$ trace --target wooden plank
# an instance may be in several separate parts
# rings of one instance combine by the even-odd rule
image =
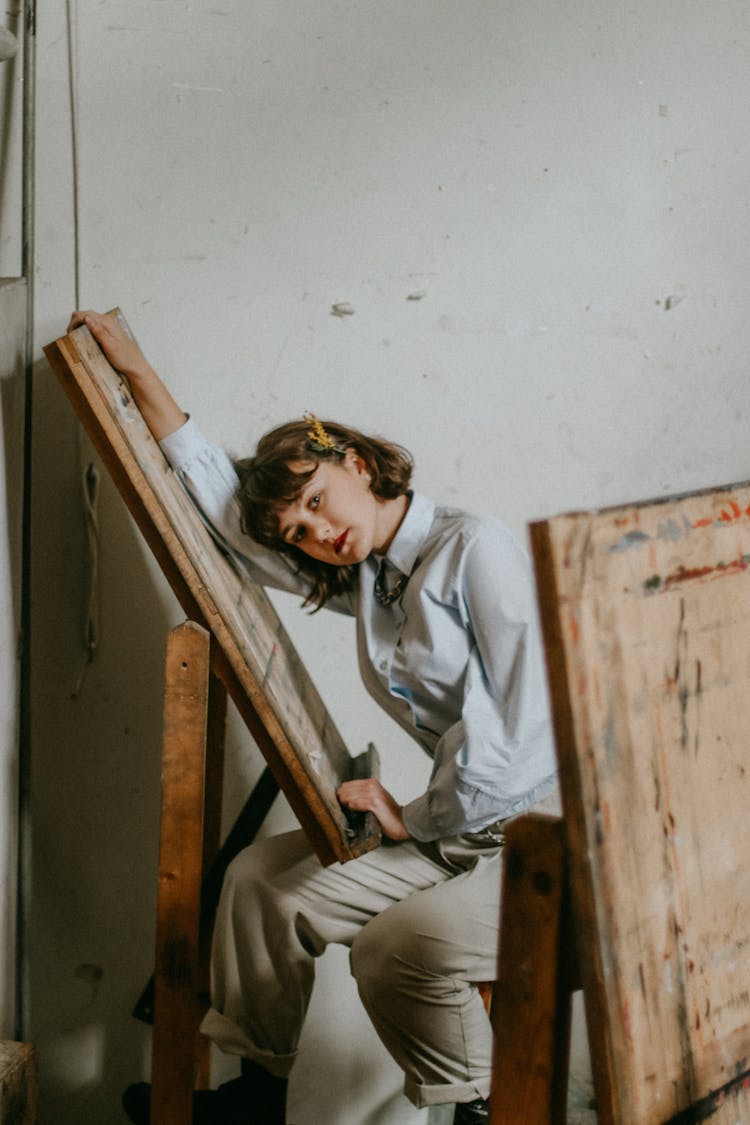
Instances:
[[[335,795],[339,783],[350,776],[352,758],[264,591],[235,570],[228,559],[219,551],[146,426],[124,380],[111,367],[86,328],[81,328],[45,347],[45,353],[189,618],[203,624],[217,640],[211,660],[323,863],[346,860],[378,845],[380,837],[371,817],[362,832],[353,831]]]
[[[32,1045],[13,1041],[0,1041],[0,1125],[35,1125],[37,1118],[37,1101],[38,1069],[36,1053]]]
[[[238,852],[253,842],[278,793],[278,786],[267,768],[264,770],[207,871],[204,864],[204,875],[201,894],[201,932],[209,932],[212,926],[223,880],[228,865]],[[152,976],[142,991],[132,1013],[137,1018],[147,1023],[153,1023],[154,1009],[154,981]]]
[[[168,1125],[188,1125],[192,1119],[192,1093],[199,1061],[196,1055],[196,1030],[201,1014],[200,911],[209,693],[209,635],[203,628],[189,621],[170,632],[167,643],[162,770],[162,802],[158,882],[155,973],[155,1009],[152,1060],[152,1120]]]
[[[493,988],[491,1015],[494,1032],[492,1088],[490,1102],[490,1125],[564,1125],[566,1118],[567,1085],[571,1016],[571,982],[565,943],[565,871],[562,821],[539,814],[528,814],[508,825],[504,853],[504,868],[498,977]]]
[[[659,1125],[697,1103],[746,1069],[750,1051],[750,790],[747,750],[750,710],[750,485],[741,484],[672,499],[557,517],[531,526],[548,665],[570,856],[570,876],[578,930],[599,1121],[628,1125]]]

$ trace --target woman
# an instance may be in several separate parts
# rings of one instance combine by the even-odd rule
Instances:
[[[331,941],[346,944],[362,1000],[381,1039],[405,1073],[405,1091],[416,1106],[455,1103],[454,1125],[477,1125],[488,1117],[492,1031],[475,982],[495,978],[503,823],[555,790],[555,770],[531,577],[525,553],[500,523],[436,505],[410,488],[411,458],[401,447],[313,417],[278,428],[262,438],[254,457],[235,463],[201,436],[115,319],[92,312],[74,313],[69,330],[86,323],[113,365],[125,375],[150,429],[221,543],[253,579],[356,616],[359,664],[365,685],[374,698],[434,759],[427,789],[403,806],[375,779],[345,782],[337,793],[344,807],[374,812],[386,838],[380,848],[346,864],[322,868],[299,831],[256,843],[239,855],[227,872],[213,936],[212,1004],[201,1029],[225,1050],[242,1056],[241,1078],[195,1096],[195,1122],[283,1125],[287,1084],[314,978],[314,960]],[[148,1085],[141,1083],[125,1092],[125,1105],[132,1121],[148,1121]]]

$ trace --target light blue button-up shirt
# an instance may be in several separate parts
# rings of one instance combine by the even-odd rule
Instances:
[[[355,586],[347,595],[331,599],[326,606],[356,617],[359,666],[364,684],[377,703],[411,735],[434,760],[427,790],[403,807],[404,822],[411,835],[421,842],[476,831],[523,811],[556,788],[556,769],[532,576],[526,553],[501,522],[438,506],[416,492],[385,557],[386,587],[391,588],[401,574],[409,577],[400,598],[384,607],[374,599],[374,582],[381,560],[373,554],[359,565]],[[163,450],[219,542],[240,569],[261,584],[307,596],[309,585],[287,557],[257,544],[241,530],[236,471],[225,451],[207,442],[191,419],[161,443]]]

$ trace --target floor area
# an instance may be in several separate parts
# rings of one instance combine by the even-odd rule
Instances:
[[[568,1106],[568,1125],[596,1125],[596,1114],[593,1107],[594,1095],[582,993],[578,991],[573,998],[573,1014]]]

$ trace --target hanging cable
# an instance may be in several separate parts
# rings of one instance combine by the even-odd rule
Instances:
[[[36,0],[25,0],[22,9],[23,14],[22,233],[22,272],[26,285],[26,318],[25,351],[22,529],[22,575],[20,630],[21,634],[18,755],[18,837],[16,937],[15,1037],[20,1041],[28,1040],[31,1023],[30,945],[32,898],[31,767],[31,552],[32,419],[34,352],[34,282],[35,264],[34,243],[36,68]]]
[[[84,619],[84,635],[85,657],[76,685],[72,693],[72,698],[77,698],[80,693],[89,667],[95,656],[99,641],[99,608],[98,585],[99,554],[98,549],[98,510],[100,479],[99,471],[93,462],[88,462],[81,477],[87,546],[87,598]]]
[[[83,629],[84,661],[71,697],[77,698],[81,692],[89,666],[94,659],[99,644],[99,591],[98,574],[99,568],[98,509],[100,476],[98,468],[90,456],[90,447],[79,424],[78,431],[78,458],[81,469],[81,482],[87,551],[86,595]],[[77,63],[79,55],[77,5],[76,0],[66,0],[66,21],[72,181],[74,298],[74,308],[80,308],[80,257],[78,99]]]
[[[68,71],[69,114],[70,120],[72,180],[73,243],[74,285],[74,300],[76,309],[80,307],[80,257],[79,212],[78,110],[77,58],[78,54],[77,31],[77,11],[74,19],[72,0],[66,0],[66,28]]]

